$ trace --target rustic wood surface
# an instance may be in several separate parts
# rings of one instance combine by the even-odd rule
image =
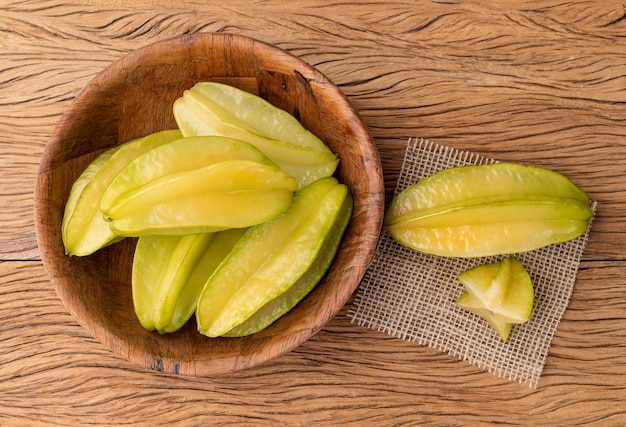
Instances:
[[[0,395],[0,425],[478,425],[495,423],[517,425],[626,425],[626,203],[626,37],[626,7],[619,1],[525,2],[353,1],[207,1],[1,0],[0,5]],[[81,328],[59,300],[42,265],[36,243],[33,210],[33,193],[41,153],[59,118],[83,87],[100,71],[124,54],[150,43],[189,33],[219,31],[250,36],[280,46],[312,64],[338,84],[361,114],[381,154],[389,197],[395,184],[406,139],[414,135],[495,158],[537,164],[564,172],[598,202],[598,212],[569,306],[555,336],[542,377],[536,389],[509,382],[435,350],[399,340],[351,324],[344,310],[314,337],[290,353],[251,370],[213,379],[191,378],[146,371],[113,354]]]

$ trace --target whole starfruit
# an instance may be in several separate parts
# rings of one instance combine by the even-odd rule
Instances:
[[[174,117],[184,136],[212,135],[232,137],[245,141],[255,146],[280,167],[297,179],[300,188],[318,179],[332,175],[337,167],[339,159],[321,140],[301,125],[296,118],[259,97],[235,87],[214,82],[201,82],[185,92],[173,105]]]
[[[492,164],[452,168],[441,171],[408,187],[394,198],[386,212],[384,226],[389,235],[402,244],[416,250],[441,256],[462,257],[477,257],[529,251],[555,243],[573,239],[585,233],[589,220],[593,215],[588,196],[565,176],[547,169],[510,163]]]
[[[156,234],[174,235],[207,233],[232,228],[244,228],[267,221],[287,209],[291,202],[297,183],[295,179],[280,169],[256,148],[248,143],[230,138],[205,136],[182,138],[159,146],[141,155],[128,164],[110,183],[100,198],[100,207],[115,234],[123,236],[138,236]]]

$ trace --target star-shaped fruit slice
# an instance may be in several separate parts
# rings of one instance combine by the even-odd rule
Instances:
[[[507,341],[514,324],[520,324],[528,321],[532,313],[534,298],[534,290],[530,276],[522,264],[515,257],[506,257],[500,262],[479,265],[461,273],[458,277],[465,288],[465,292],[457,299],[456,304],[461,307],[485,319],[498,334],[503,342]]]

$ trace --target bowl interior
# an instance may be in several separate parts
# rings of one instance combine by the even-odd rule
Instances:
[[[35,197],[37,236],[42,258],[59,296],[79,322],[95,337],[119,355],[148,368],[166,372],[202,376],[235,371],[250,367],[291,350],[314,334],[340,310],[359,283],[371,259],[382,223],[384,192],[379,156],[364,124],[344,96],[325,76],[292,55],[270,45],[245,37],[219,33],[188,36],[147,46],[113,63],[91,82],[62,117],[46,148],[41,162]],[[87,165],[103,150],[131,139],[157,131],[177,127],[171,110],[174,100],[197,82],[209,80],[223,82],[257,94],[294,115],[310,130],[323,140],[341,159],[336,176],[350,188],[355,201],[354,212],[337,257],[328,273],[312,293],[288,314],[262,332],[243,338],[205,338],[198,333],[193,319],[177,333],[162,335],[144,330],[137,320],[132,307],[130,280],[135,239],[127,239],[86,257],[68,257],[64,253],[60,230],[65,203],[73,183]]]

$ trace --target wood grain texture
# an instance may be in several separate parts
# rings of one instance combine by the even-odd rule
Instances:
[[[618,426],[626,424],[624,379],[626,375],[626,204],[626,142],[626,37],[626,13],[622,2],[602,1],[450,2],[408,1],[332,2],[319,0],[280,2],[156,1],[8,1],[0,5],[0,235],[0,425],[118,425],[122,424],[313,425],[601,425]],[[216,379],[192,379],[144,371],[111,354],[74,322],[56,296],[40,262],[35,240],[32,196],[41,152],[60,116],[89,81],[114,60],[151,42],[198,31],[224,31],[258,38],[288,50],[313,65],[339,85],[360,112],[381,152],[388,198],[392,194],[407,137],[418,136],[494,158],[542,165],[564,172],[600,203],[571,302],[555,336],[540,384],[535,390],[513,384],[433,350],[352,325],[343,313],[295,351],[255,369]]]

